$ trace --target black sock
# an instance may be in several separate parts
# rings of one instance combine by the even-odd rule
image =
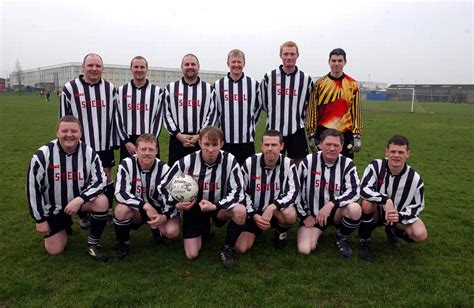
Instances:
[[[407,234],[404,230],[399,229],[395,227],[393,228],[396,236],[408,242],[412,243],[414,242]]]
[[[291,229],[292,225],[286,224],[285,224],[278,222],[276,228],[276,232],[280,234],[283,233],[284,233]]]
[[[106,188],[105,189],[105,196],[107,197],[109,205],[109,209],[112,209],[114,196],[114,191],[115,189],[113,181],[112,183],[107,184]]]
[[[80,219],[83,219],[87,217],[89,213],[90,212],[84,211],[80,211],[77,213]]]
[[[343,217],[341,221],[341,223],[338,230],[337,231],[337,235],[342,238],[344,237],[348,237],[353,231],[359,227],[360,219],[358,220],[353,220],[347,217]]]
[[[131,218],[124,220],[118,220],[115,218],[113,219],[115,232],[116,234],[116,238],[117,242],[124,243],[128,243],[130,238],[130,233],[132,222]]]
[[[241,225],[236,224],[232,219],[228,222],[227,233],[226,235],[224,245],[231,247],[234,247],[236,242],[237,242],[238,238],[243,230],[245,226],[245,223]]]
[[[90,245],[93,245],[98,244],[103,231],[106,225],[107,220],[108,216],[108,211],[102,212],[92,212],[91,210],[90,215],[90,222],[91,224],[90,231],[87,243]]]
[[[369,213],[367,214],[362,214],[360,221],[360,224],[358,229],[359,235],[359,237],[361,241],[370,241],[373,228],[374,228],[373,221],[374,221],[374,217],[373,213]]]

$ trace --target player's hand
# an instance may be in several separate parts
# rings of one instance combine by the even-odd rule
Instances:
[[[360,134],[354,134],[353,137],[353,146],[351,150],[351,152],[359,152],[361,148],[362,144],[361,142],[361,138]]]
[[[315,134],[311,134],[309,135],[308,136],[308,141],[310,149],[313,153],[314,153],[320,150],[318,146],[320,142],[316,137]]]
[[[277,208],[276,205],[272,203],[273,204],[268,205],[264,212],[263,211],[262,218],[264,219],[269,222],[270,222],[273,216],[274,211],[278,209]]]
[[[69,202],[64,209],[64,211],[67,215],[71,215],[75,214],[79,211],[81,207],[85,202],[81,197],[76,197]]]
[[[191,135],[192,137],[190,141],[190,143],[193,145],[191,146],[196,146],[194,145],[198,144],[199,138],[199,134],[195,135]]]
[[[125,145],[126,148],[129,154],[132,156],[136,154],[136,146],[131,142],[127,142]]]
[[[321,226],[325,226],[327,224],[327,220],[332,210],[335,206],[332,202],[327,202],[319,211],[316,217],[316,219],[317,223]]]
[[[195,199],[194,199],[190,201],[182,201],[178,202],[175,206],[177,209],[186,211],[192,208],[192,207],[195,203]]]
[[[176,136],[177,139],[182,143],[183,147],[190,147],[194,146],[193,139],[193,137],[196,135],[192,135],[179,133]],[[199,139],[199,135],[197,135],[198,137]]]
[[[151,204],[147,203],[145,203],[143,207],[143,209],[146,213],[149,218],[152,219],[159,215],[157,211]]]
[[[306,228],[310,228],[314,227],[315,223],[316,225],[316,220],[314,216],[311,215],[307,217],[303,220],[303,223]]]
[[[217,206],[209,201],[207,200],[201,200],[199,203],[199,205],[201,209],[202,212],[208,212],[215,211],[217,208]]]
[[[253,217],[254,220],[257,226],[262,230],[268,230],[270,227],[270,221],[264,218],[260,215],[259,214],[255,214]]]
[[[42,235],[43,236],[47,236],[49,235],[51,231],[49,225],[47,221],[43,221],[45,222],[37,223],[36,226],[36,231]]]
[[[393,204],[393,201],[390,199],[388,199],[385,206],[385,219],[389,225],[393,225],[397,223],[399,219],[398,213]]]
[[[152,215],[152,217],[150,217],[150,221],[147,222],[149,226],[153,229],[156,229],[161,225],[165,224],[167,220],[167,218],[165,215],[159,214],[155,214],[157,215]]]

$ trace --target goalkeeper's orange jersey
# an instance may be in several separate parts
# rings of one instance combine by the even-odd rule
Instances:
[[[315,133],[318,126],[322,126],[328,128],[333,128],[339,131],[344,132],[350,131],[354,134],[360,134],[363,127],[362,122],[360,96],[357,81],[345,74],[338,78],[334,78],[328,74],[317,81],[312,91],[307,109],[306,128],[308,133]]]

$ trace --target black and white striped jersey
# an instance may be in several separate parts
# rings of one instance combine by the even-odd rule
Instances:
[[[147,80],[146,84],[142,87],[138,88],[134,85],[133,80],[119,87],[117,91],[118,103],[117,111],[126,132],[130,135],[136,135],[138,136],[145,133],[150,133],[154,135],[158,138],[161,130],[162,120],[162,103],[164,92],[161,88],[151,83]]]
[[[161,187],[168,189],[172,180],[178,176],[187,174],[193,177],[197,181],[199,188],[199,192],[196,198],[197,201],[203,200],[207,200],[216,205],[217,209],[227,210],[244,201],[244,197],[243,178],[240,166],[234,156],[227,152],[221,150],[214,165],[208,165],[202,160],[201,151],[197,151],[188,155],[174,163],[161,185]],[[168,201],[171,198],[168,194]]]
[[[164,123],[166,128],[170,134],[175,135],[179,133],[190,134],[198,134],[201,129],[215,124],[217,117],[217,108],[215,104],[215,93],[211,85],[199,79],[195,84],[187,84],[182,77],[182,79],[167,85],[165,91],[164,110]]]
[[[73,199],[79,196],[87,202],[93,199],[103,192],[106,184],[106,179],[100,159],[93,149],[80,141],[77,148],[73,153],[67,153],[62,150],[58,140],[54,140],[49,143],[39,148],[32,158],[27,172],[26,194],[31,216],[38,223],[45,221],[47,217],[58,214],[63,211],[67,204]]]
[[[128,140],[128,135],[123,129],[123,125],[119,123],[120,119],[117,115],[116,104],[116,91],[113,84],[103,79],[99,82],[94,84],[90,84],[84,81],[82,75],[77,78],[65,84],[61,94],[59,117],[67,115],[71,115],[77,118],[80,122],[82,126],[82,140],[96,151],[101,151],[110,150],[112,147],[120,145],[120,141],[124,141]]]
[[[299,129],[304,128],[306,116],[306,111],[308,100],[312,90],[313,82],[310,76],[301,71],[296,67],[295,73],[287,74],[283,71],[283,67],[281,64],[280,67],[267,73],[264,77],[261,84],[261,91],[263,110],[267,112],[266,130],[273,129],[279,131],[283,136],[287,136],[293,134]]]
[[[157,188],[170,168],[168,165],[156,158],[152,169],[146,171],[141,168],[136,155],[133,156],[123,159],[118,168],[115,189],[115,197],[118,202],[134,208],[142,209],[146,202],[156,208],[159,213],[164,214],[169,218],[176,216],[178,212],[174,206],[165,199],[161,191]]]
[[[309,215],[317,215],[319,211],[326,203],[330,201],[334,203],[336,207],[344,207],[353,202],[357,202],[360,196],[359,179],[355,165],[351,159],[340,155],[336,162],[331,165],[325,163],[321,151],[316,153],[307,155],[299,165],[298,170],[301,188],[300,201],[297,208],[299,217],[303,219]]]
[[[242,143],[249,143],[254,141],[255,137],[255,131],[261,108],[259,83],[250,77],[243,74],[240,79],[234,80],[228,75],[215,82],[214,87],[216,95],[216,102],[218,113],[218,125],[223,130],[225,143],[237,144]]]
[[[246,196],[247,213],[252,214],[262,214],[268,206],[273,203],[280,210],[296,204],[300,188],[296,165],[288,158],[281,154],[277,164],[272,168],[265,167],[264,158],[263,153],[257,153],[247,159],[242,167]]]
[[[365,169],[361,182],[361,197],[369,201],[380,205],[384,205],[388,198],[392,200],[395,207],[399,213],[400,221],[403,225],[413,223],[424,208],[424,184],[419,174],[407,164],[399,175],[395,175],[390,172],[387,159],[378,159],[371,162]]]

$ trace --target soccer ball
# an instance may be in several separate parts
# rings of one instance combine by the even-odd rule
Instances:
[[[189,175],[182,175],[184,176],[179,176],[174,179],[171,183],[169,191],[173,199],[177,201],[189,201],[196,197],[199,189],[198,184],[194,178]]]

